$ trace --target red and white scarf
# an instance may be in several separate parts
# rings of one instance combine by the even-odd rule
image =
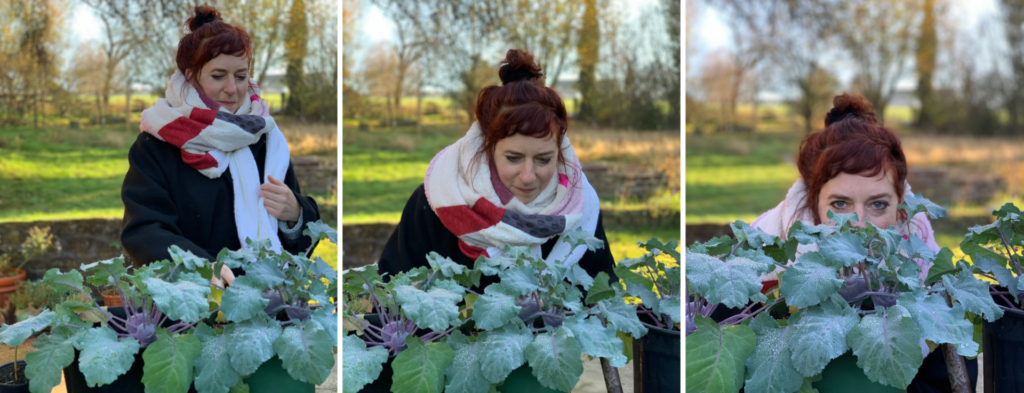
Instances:
[[[254,92],[233,114],[214,100],[200,92],[188,82],[180,71],[176,71],[168,84],[166,98],[158,99],[154,106],[143,111],[140,129],[180,149],[182,161],[209,178],[219,178],[226,170],[230,170],[234,194],[234,214],[240,242],[244,247],[247,237],[255,240],[270,239],[274,250],[281,250],[278,235],[278,220],[267,212],[263,198],[258,197],[260,186],[270,176],[284,180],[290,160],[287,142],[271,116],[266,102],[260,98],[258,86],[251,78],[248,84]],[[264,166],[264,179],[260,179],[257,165],[249,146],[257,142],[265,133],[267,137],[267,150]]]
[[[445,227],[458,236],[461,251],[473,260],[482,255],[493,257],[500,255],[506,244],[518,247],[529,246],[534,258],[542,258],[540,246],[554,236],[563,237],[566,231],[580,227],[592,235],[596,230],[599,208],[598,196],[580,169],[580,164],[567,137],[561,142],[561,149],[566,165],[558,165],[558,173],[533,201],[525,205],[505,187],[488,163],[486,154],[478,154],[484,141],[478,123],[474,122],[465,136],[436,155],[427,169],[424,184],[428,202]],[[576,264],[587,250],[586,246],[572,247],[560,240],[549,254],[547,261],[561,261],[565,267]]]

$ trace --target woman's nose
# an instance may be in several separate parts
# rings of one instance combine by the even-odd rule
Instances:
[[[866,215],[864,213],[864,209],[862,208],[858,208],[854,210],[857,215],[858,220],[853,226],[864,228],[866,227],[867,219]]]
[[[229,79],[226,85],[225,84],[224,92],[230,95],[234,95],[236,91],[236,87],[235,83],[233,79],[229,78]]]
[[[523,169],[520,173],[520,178],[523,183],[531,183],[536,177],[533,171],[533,166],[529,163],[524,165]]]

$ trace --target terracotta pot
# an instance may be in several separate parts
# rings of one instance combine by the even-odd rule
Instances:
[[[6,306],[9,301],[8,294],[12,293],[20,287],[20,282],[26,278],[26,273],[24,269],[18,269],[17,274],[12,276],[8,275],[13,269],[2,271],[3,275],[0,278],[0,306]]]
[[[108,288],[101,291],[101,295],[105,306],[110,307],[122,307],[123,304],[119,295],[117,292],[116,288]]]

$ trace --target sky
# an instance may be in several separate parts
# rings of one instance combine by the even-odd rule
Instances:
[[[691,46],[691,55],[687,60],[687,69],[691,70],[691,77],[694,70],[699,70],[707,55],[718,50],[730,50],[732,46],[730,41],[732,32],[723,15],[705,1],[698,0],[697,11],[694,23],[689,30],[692,35],[689,39]],[[977,29],[979,23],[990,20],[999,11],[995,0],[950,0],[952,8],[949,14],[957,16],[958,27],[963,31],[973,31]],[[837,77],[843,85],[847,83],[853,78],[853,70],[841,64],[837,68]],[[911,89],[917,85],[911,72],[905,72],[904,76],[898,83],[898,89]],[[772,99],[779,98],[779,93],[768,91],[761,98]]]

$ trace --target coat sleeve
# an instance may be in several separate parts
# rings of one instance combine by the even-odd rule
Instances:
[[[162,153],[158,148],[155,138],[143,133],[129,151],[129,168],[122,186],[121,196],[125,209],[122,225],[121,242],[125,252],[136,266],[147,265],[153,262],[171,258],[168,249],[171,245],[175,245],[200,257],[211,261],[215,258],[183,235],[177,223],[179,219],[176,207],[167,189],[172,186],[160,163]]]
[[[580,260],[579,264],[591,277],[595,277],[598,273],[603,272],[607,273],[609,277],[609,283],[617,281],[617,277],[614,272],[615,262],[614,258],[610,250],[610,243],[608,240],[603,227],[603,214],[599,213],[597,225],[595,229],[595,237],[605,242],[605,246],[595,251],[587,251]]]
[[[426,255],[433,251],[443,255],[450,255],[448,244],[452,243],[451,232],[447,231],[435,213],[431,210],[424,191],[422,184],[412,195],[403,210],[400,222],[388,240],[385,246],[378,263],[380,273],[387,273],[392,276],[421,266],[429,266]]]
[[[284,182],[292,191],[296,199],[300,206],[302,223],[300,223],[303,230],[307,227],[309,223],[315,222],[321,218],[319,213],[318,206],[313,198],[302,195],[292,164],[289,164],[284,181]],[[303,253],[312,246],[312,239],[308,236],[302,235],[296,239],[289,239],[283,232],[279,230],[279,237],[282,241],[282,246],[289,252],[293,254]]]

